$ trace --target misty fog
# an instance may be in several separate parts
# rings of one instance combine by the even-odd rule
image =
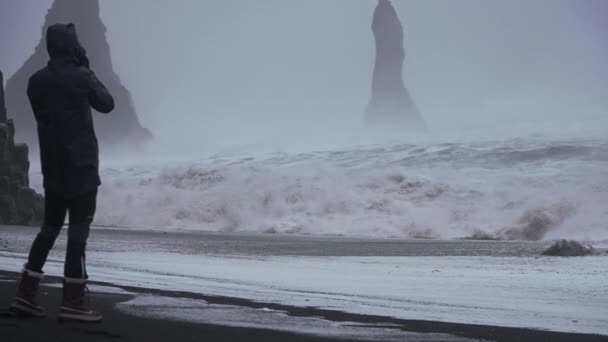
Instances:
[[[257,147],[261,149],[316,148],[347,143],[365,144],[376,141],[362,126],[362,117],[369,98],[374,57],[374,44],[370,26],[376,1],[324,0],[299,1],[269,0],[256,1],[230,0],[128,1],[104,0],[101,4],[116,70],[133,95],[142,123],[153,131],[159,144],[171,150],[212,153],[227,148]],[[430,139],[507,138],[537,134],[582,135],[605,130],[605,110],[608,106],[608,75],[604,15],[608,13],[608,6],[600,0],[575,0],[501,1],[472,0],[444,1],[393,1],[405,28],[406,45],[405,82],[431,129],[430,136],[399,135],[402,140]],[[35,2],[13,1],[14,13],[30,18],[15,25],[24,31],[14,34],[20,38],[6,64],[8,77],[31,52],[39,37],[44,14],[51,2],[47,0]]]
[[[142,124],[157,137],[145,153],[125,145],[116,150],[102,145],[102,186],[96,223],[109,226],[227,231],[440,238],[491,236],[498,238],[555,238],[606,239],[607,163],[608,53],[606,46],[608,3],[603,0],[392,0],[405,29],[405,84],[428,125],[428,133],[369,131],[362,123],[370,97],[375,48],[371,25],[376,0],[179,0],[173,1],[101,0],[101,8],[116,72],[132,94]],[[10,50],[2,50],[0,64],[8,79],[38,45],[45,13],[52,1],[4,0],[0,33]],[[34,190],[43,188],[35,151],[30,172]]]
[[[9,84],[6,105],[13,122],[0,125],[0,282],[19,287],[11,312],[42,315],[34,294],[48,253],[47,276],[68,275],[58,319],[95,318],[82,297],[90,268],[96,305],[110,318],[101,328],[120,332],[127,339],[154,335],[154,331],[137,332],[147,318],[167,334],[175,322],[178,339],[194,337],[197,323],[213,336],[270,336],[268,340],[308,339],[385,341],[462,340],[599,340],[608,335],[608,223],[608,0],[389,0],[380,0],[333,0],[0,0],[0,68]],[[26,81],[46,59],[43,24],[67,17],[72,18],[93,70],[114,100],[90,76],[86,59],[68,27],[59,27],[51,66],[34,78],[27,100]],[[88,104],[110,114],[91,123]],[[35,231],[12,224],[43,224],[30,250]],[[402,58],[401,25],[404,30],[405,61],[402,81],[399,76]],[[45,287],[43,305],[62,293]],[[80,266],[77,278],[69,274],[72,265]],[[67,209],[69,222],[60,236]],[[23,266],[22,282],[14,281]],[[22,329],[11,329],[8,340]]]

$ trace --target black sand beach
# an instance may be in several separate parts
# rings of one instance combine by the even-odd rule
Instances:
[[[44,286],[40,299],[41,304],[45,305],[49,311],[49,316],[44,319],[32,319],[14,318],[4,312],[0,317],[0,328],[2,340],[6,342],[21,341],[61,341],[65,342],[78,341],[163,341],[170,340],[183,342],[188,341],[345,341],[340,338],[328,338],[285,332],[235,327],[229,327],[145,318],[130,315],[116,309],[116,304],[129,300],[134,295],[92,292],[92,299],[97,309],[105,313],[104,322],[97,324],[85,324],[58,322],[55,315],[61,294],[60,288]],[[195,294],[171,292],[130,287],[120,287],[134,294],[151,294],[159,296],[198,299],[203,299],[209,303],[234,305],[248,307],[267,307],[288,312],[290,315],[302,317],[323,317],[331,321],[382,324],[411,333],[411,341],[449,341],[460,338],[490,341],[591,341],[608,341],[608,336],[562,333],[524,329],[422,321],[410,321],[370,316],[347,314],[328,310],[306,309],[269,304],[263,304],[237,299],[221,297],[208,297]],[[16,285],[17,273],[0,272],[0,303],[9,304]],[[44,282],[48,284],[59,284],[60,278],[48,277]],[[99,285],[114,286],[110,284],[93,283]]]

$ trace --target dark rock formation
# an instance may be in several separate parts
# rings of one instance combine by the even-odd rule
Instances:
[[[6,120],[6,109],[4,103],[4,86],[2,73],[0,70],[0,224],[36,225],[42,222],[44,206],[42,197],[29,188],[29,173],[28,147],[24,144],[15,144],[14,139],[15,129],[12,120]]]
[[[3,75],[1,71],[0,72],[0,123],[5,122],[6,122],[7,119],[5,102],[4,95],[4,86]]]
[[[29,77],[47,64],[48,60],[45,37],[47,27],[56,23],[75,23],[81,43],[87,51],[92,69],[113,95],[116,103],[116,110],[110,115],[94,115],[97,134],[99,139],[102,144],[146,141],[152,138],[151,133],[140,125],[129,91],[122,85],[112,66],[110,50],[106,37],[106,29],[101,19],[100,14],[99,0],[55,0],[47,14],[45,22],[42,28],[42,37],[32,56],[28,59],[15,75],[7,81],[6,100],[19,131],[17,135],[17,140],[38,148],[37,133],[34,117],[26,94],[27,84]]]
[[[587,256],[597,254],[594,248],[590,246],[586,246],[579,243],[575,241],[562,240],[558,241],[545,251],[541,255],[550,256],[571,257],[578,256]]]
[[[394,8],[389,0],[379,0],[374,15],[372,27],[376,44],[376,60],[373,74],[372,95],[366,114],[366,121],[369,125],[393,127],[400,129],[425,130],[425,124],[416,106],[410,96],[404,84],[403,77],[403,66],[405,58],[404,45],[404,34],[402,25]]]

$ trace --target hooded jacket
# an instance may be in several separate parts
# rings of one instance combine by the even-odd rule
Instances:
[[[105,87],[90,69],[85,49],[79,44],[74,24],[56,24],[47,29],[46,42],[50,60],[47,66],[34,74],[29,80],[27,92],[37,123],[40,148],[40,155],[45,191],[64,196],[68,198],[77,196],[96,189],[101,183],[99,175],[99,159],[98,144],[94,128],[91,107],[100,113],[110,113],[114,108],[114,100]]]

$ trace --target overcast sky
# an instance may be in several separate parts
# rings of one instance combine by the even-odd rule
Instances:
[[[251,131],[268,132],[293,125],[316,132],[331,131],[360,122],[369,98],[374,49],[370,25],[376,0],[183,0],[161,1],[137,0],[101,0],[103,20],[106,24],[116,70],[133,94],[142,122],[160,136],[171,127],[192,133],[202,125],[227,128],[239,123],[248,127],[231,133],[241,135]],[[575,124],[579,119],[603,117],[608,106],[607,0],[393,0],[406,31],[406,85],[432,128],[471,127],[477,123],[507,125],[533,124],[557,118],[565,125]],[[10,76],[29,55],[38,42],[45,13],[51,0],[3,0],[0,4],[1,55],[0,68]]]

